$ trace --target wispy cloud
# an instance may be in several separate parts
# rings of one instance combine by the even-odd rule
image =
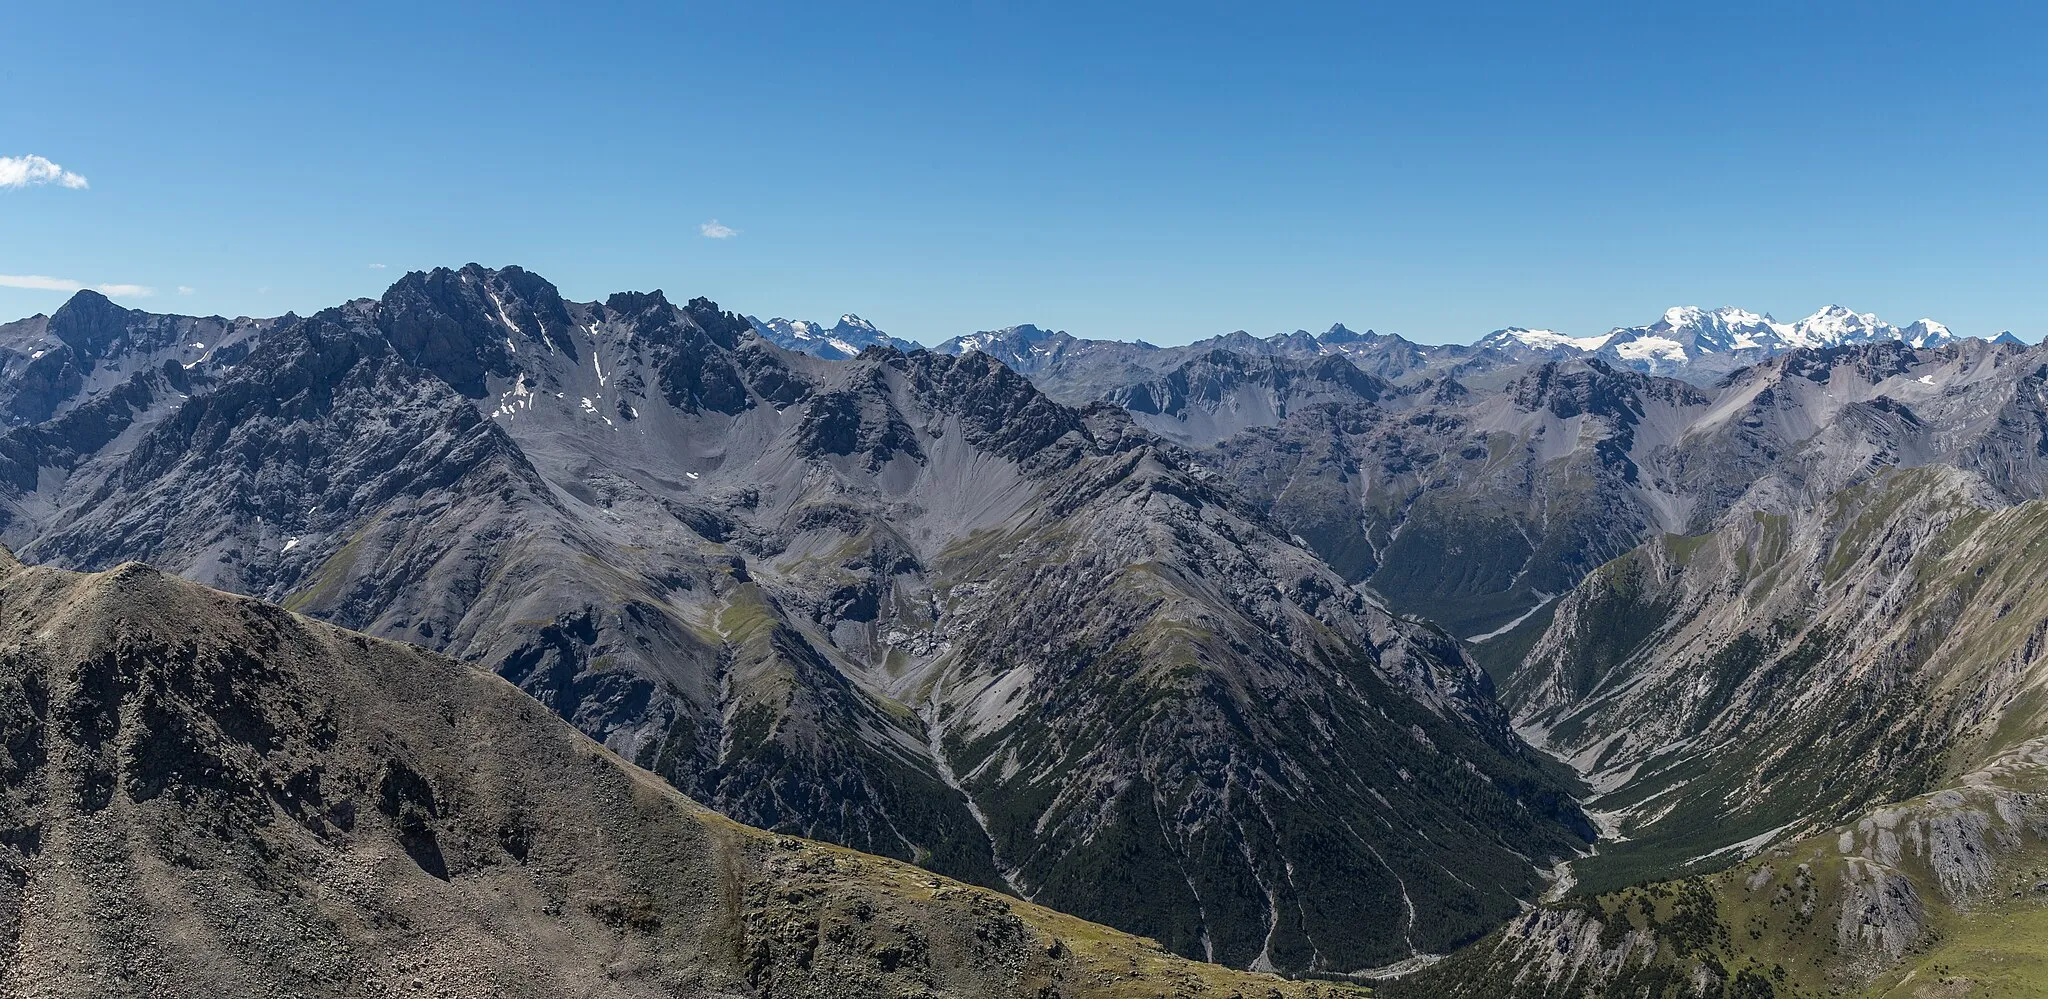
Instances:
[[[59,164],[39,155],[27,155],[19,157],[0,157],[0,189],[13,189],[54,183],[68,189],[85,189],[90,185],[83,175],[63,169]]]
[[[38,275],[14,275],[0,274],[0,287],[63,292],[75,292],[89,287],[109,296],[130,297],[148,297],[156,294],[153,288],[136,284],[120,283],[102,283],[90,285],[75,280]]]
[[[190,286],[185,286],[181,285],[176,288],[178,294],[182,296],[186,296],[194,294],[196,289]]]
[[[739,230],[725,225],[714,219],[700,225],[700,232],[706,237],[716,239],[724,239],[739,235]]]
[[[380,270],[387,269],[387,265],[383,263],[370,263],[367,268],[374,270]]]

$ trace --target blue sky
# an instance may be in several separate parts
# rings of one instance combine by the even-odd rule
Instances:
[[[2036,51],[2048,18],[2034,5],[1508,5],[1172,5],[843,4],[407,5],[334,5],[16,4],[0,37],[0,157],[43,156],[86,182],[0,183],[0,275],[151,288],[120,300],[160,311],[271,315],[376,294],[407,267],[521,263],[583,300],[628,287],[707,296],[742,312],[828,320],[847,310],[927,344],[969,330],[1031,321],[1085,335],[1174,343],[1243,327],[1261,333],[1342,322],[1433,340],[1466,340],[1508,324],[1587,332],[1654,319],[1669,304],[1738,305],[1792,319],[1835,301],[1900,322],[1928,314],[1964,333],[2047,331],[2048,73]],[[55,309],[63,291],[0,286],[0,317]]]

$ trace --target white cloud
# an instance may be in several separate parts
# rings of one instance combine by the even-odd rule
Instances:
[[[48,291],[75,292],[89,287],[109,296],[130,297],[148,297],[155,294],[155,290],[147,286],[123,283],[104,283],[89,285],[75,280],[38,275],[14,275],[0,274],[0,287]]]
[[[188,296],[194,294],[196,289],[190,286],[185,286],[181,285],[177,287],[177,293],[182,296]]]
[[[0,287],[56,291],[75,291],[84,287],[80,282],[36,275],[8,275],[0,274]]]
[[[370,263],[367,268],[374,270],[380,270],[387,269],[387,265],[383,263]]]
[[[69,189],[83,189],[89,186],[86,178],[78,173],[65,170],[59,165],[44,157],[37,155],[28,155],[20,157],[0,157],[0,188],[17,188],[54,183]]]
[[[706,237],[716,239],[725,239],[739,234],[739,230],[732,228],[721,223],[714,219],[700,225],[700,231]]]

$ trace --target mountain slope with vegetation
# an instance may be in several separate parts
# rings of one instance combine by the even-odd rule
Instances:
[[[1286,982],[1172,958],[1151,943],[891,861],[744,827],[716,815],[592,743],[501,679],[440,657],[305,620],[272,605],[219,593],[133,563],[89,576],[29,567],[0,554],[0,697],[7,778],[0,790],[0,989],[13,996],[273,995],[728,996],[1339,996],[1344,987]]]
[[[2005,506],[1979,477],[1944,465],[1885,472],[1868,484],[1839,491],[1823,510],[1796,518],[1757,511],[1734,514],[1714,534],[1656,541],[1599,570],[1559,605],[1554,623],[1506,689],[1523,731],[1588,771],[1598,793],[1588,804],[1609,835],[1596,856],[1573,865],[1585,886],[1602,887],[1728,861],[1771,840],[1830,823],[1869,806],[1934,790],[2048,730],[2043,704],[2048,678],[2048,609],[2039,587],[2048,540],[2048,501]]]
[[[2048,743],[2037,739],[2020,746],[1948,788],[1874,809],[1838,825],[1774,847],[1728,870],[1560,901],[1534,909],[1451,959],[1384,989],[1388,996],[1457,999],[1658,999],[1819,999],[1823,997],[2021,999],[2048,989]]]

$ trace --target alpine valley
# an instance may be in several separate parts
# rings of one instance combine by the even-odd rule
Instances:
[[[10,775],[0,799],[0,994],[795,995],[1697,997],[2040,995],[2048,986],[2048,433],[2048,349],[1829,307],[1800,320],[1690,307],[1594,336],[1508,327],[1461,346],[1368,331],[1221,336],[1171,348],[1015,326],[921,347],[861,321],[764,320],[652,291],[576,303],[532,272],[471,266],[405,274],[380,297],[269,319],[151,315],[81,290],[58,310],[0,326],[0,532],[21,563],[0,562],[0,702]]]

